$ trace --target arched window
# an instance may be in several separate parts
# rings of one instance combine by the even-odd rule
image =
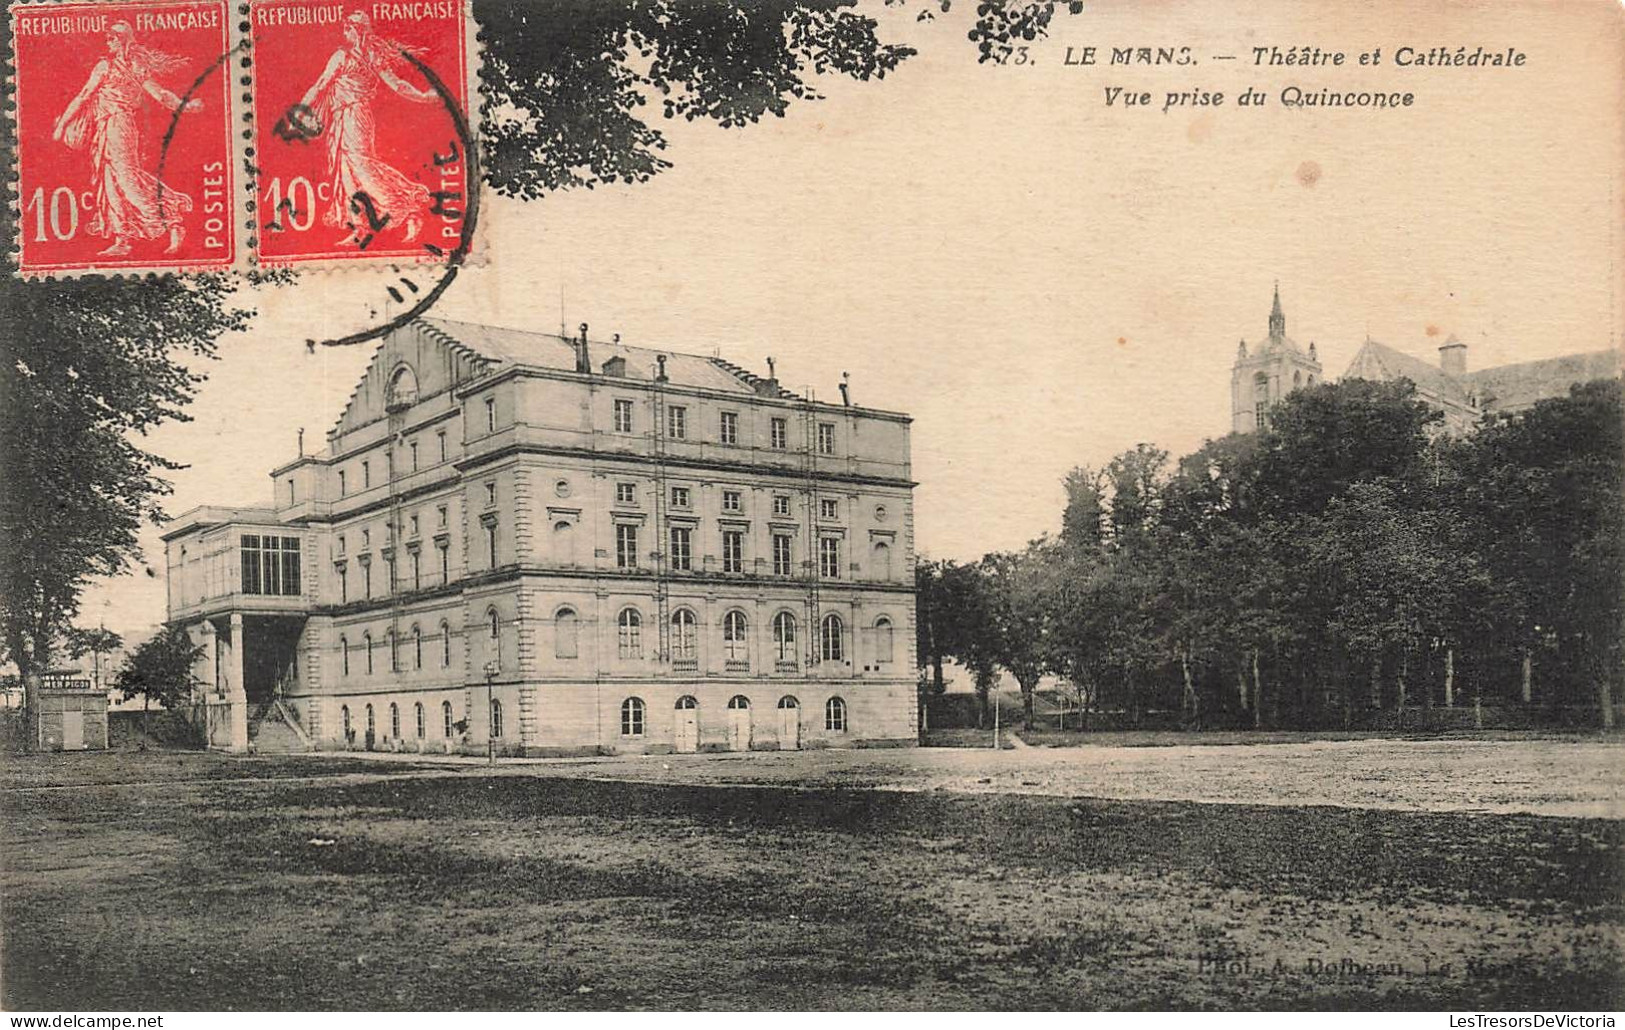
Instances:
[[[844,661],[844,624],[839,616],[833,613],[826,616],[821,622],[820,653],[822,661]]]
[[[674,707],[678,710],[692,710],[698,707],[696,699],[691,696],[686,695],[678,699]]]
[[[449,668],[451,663],[451,641],[449,624],[443,620],[440,624],[441,648],[442,668]]]
[[[723,630],[724,652],[726,660],[734,662],[748,662],[748,621],[743,611],[733,610],[724,615]]]
[[[621,732],[623,736],[642,736],[645,731],[645,706],[642,700],[636,697],[626,698],[621,707]]]
[[[796,620],[793,614],[787,611],[781,611],[775,615],[773,622],[773,633],[776,661],[780,663],[793,664],[797,660],[796,643]]]
[[[697,661],[697,622],[695,613],[685,607],[674,612],[672,616],[671,646],[673,659],[680,661]]]
[[[347,676],[350,674],[350,662],[349,647],[347,638],[341,635],[340,639],[341,661],[341,665],[342,675]]]
[[[874,627],[875,633],[875,656],[878,664],[883,664],[891,663],[894,659],[894,633],[893,624],[889,617],[882,616],[876,620]]]
[[[388,406],[408,405],[416,401],[418,389],[418,383],[413,369],[408,365],[402,364],[393,374],[389,382],[387,400]]]
[[[343,738],[347,741],[353,738],[353,730],[351,712],[346,704],[341,707],[341,721]]]
[[[732,710],[748,710],[750,707],[749,699],[743,695],[734,695],[728,702],[727,707]]]
[[[1266,428],[1268,419],[1269,391],[1269,382],[1268,377],[1265,373],[1259,372],[1254,379],[1255,423],[1257,428],[1261,429]]]
[[[374,672],[373,662],[373,642],[369,631],[363,633],[366,656],[366,671],[369,676]]]
[[[369,736],[375,735],[376,731],[374,707],[370,703],[365,706],[366,730]]]
[[[882,540],[874,544],[873,553],[872,573],[875,578],[888,580],[892,577],[891,554],[891,546]]]
[[[490,705],[490,733],[492,738],[499,738],[503,736],[502,708],[501,701],[493,698]]]
[[[489,658],[500,665],[502,659],[500,633],[500,619],[497,610],[493,607],[487,610],[486,616],[489,644]]]
[[[454,730],[452,705],[450,701],[443,701],[441,708],[443,723],[443,735],[446,739],[452,737]]]
[[[553,551],[556,563],[563,565],[575,564],[574,543],[574,526],[568,521],[561,520],[553,524]]]
[[[401,738],[400,727],[400,718],[398,705],[395,703],[391,703],[389,708],[390,716],[390,736],[395,739]]]
[[[620,612],[617,619],[618,656],[624,659],[642,657],[641,640],[641,615],[636,609],[628,607]]]
[[[417,739],[424,739],[426,735],[426,719],[424,705],[420,702],[415,703],[415,732]]]
[[[847,728],[847,713],[845,701],[838,697],[832,697],[826,702],[825,711],[825,718],[826,730],[830,732],[845,732]]]
[[[779,700],[777,707],[780,709],[795,709],[799,708],[799,702],[794,696],[786,695]]]
[[[555,657],[560,658],[576,658],[578,654],[578,636],[579,620],[576,611],[567,607],[559,609],[555,616]]]
[[[420,671],[423,667],[422,636],[421,629],[415,625],[412,628],[412,632],[414,651],[414,668]]]

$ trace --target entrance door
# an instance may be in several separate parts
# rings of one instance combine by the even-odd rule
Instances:
[[[63,712],[63,750],[80,750],[85,748],[83,729],[83,712],[76,710],[68,710]]]
[[[745,751],[749,749],[751,738],[751,723],[750,702],[742,695],[735,695],[728,703],[728,738],[730,751]]]
[[[800,725],[799,703],[795,697],[787,695],[778,701],[778,745],[781,750],[790,750],[799,749]]]
[[[685,696],[677,701],[675,716],[675,750],[681,753],[695,753],[698,748],[698,732],[697,703],[693,697]]]

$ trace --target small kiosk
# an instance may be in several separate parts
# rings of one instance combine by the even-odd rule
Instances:
[[[80,670],[63,670],[49,673],[42,678],[40,693],[39,732],[39,746],[44,750],[104,750],[108,748],[108,699],[105,691],[96,689],[90,679],[79,677]]]

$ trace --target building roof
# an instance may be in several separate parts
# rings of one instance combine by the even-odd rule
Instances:
[[[1344,374],[1344,378],[1361,378],[1375,381],[1409,379],[1421,391],[1461,405],[1468,405],[1468,392],[1461,380],[1446,373],[1438,367],[1420,359],[1368,338],[1358,351]]]
[[[1466,373],[1460,380],[1478,394],[1486,407],[1503,410],[1525,407],[1545,398],[1565,396],[1572,385],[1597,379],[1619,376],[1621,361],[1618,350],[1608,349],[1493,367]]]
[[[667,381],[674,385],[755,396],[757,377],[720,359],[588,338],[589,356],[594,371],[599,373],[612,358],[622,358],[625,363],[624,373],[627,379],[654,381],[659,357],[664,356]],[[417,321],[496,366],[517,365],[573,371],[576,367],[576,340],[556,334],[512,329],[437,318],[421,318]],[[792,397],[787,391],[780,390],[777,396]]]

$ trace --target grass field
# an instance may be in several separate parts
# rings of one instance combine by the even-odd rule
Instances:
[[[1309,804],[1237,804],[1063,796],[1061,766],[1032,768],[1037,750],[994,753],[838,753],[477,767],[324,758],[234,759],[211,755],[61,756],[7,760],[0,792],[0,1006],[16,1009],[1183,1008],[1618,1008],[1625,1000],[1625,822],[1609,818]],[[1586,743],[1559,742],[1521,764],[1495,749],[1457,769],[1456,796],[1474,804],[1502,790],[1533,811],[1577,802],[1495,782],[1568,758],[1567,780],[1597,780]],[[1264,759],[1317,764],[1326,783],[1390,759],[1391,740]],[[1205,748],[1237,774],[1271,748]],[[1055,782],[1026,794],[995,789],[1000,778],[1046,775]],[[1389,776],[1391,791],[1437,764],[1429,754]],[[981,792],[934,789],[981,772]]]

